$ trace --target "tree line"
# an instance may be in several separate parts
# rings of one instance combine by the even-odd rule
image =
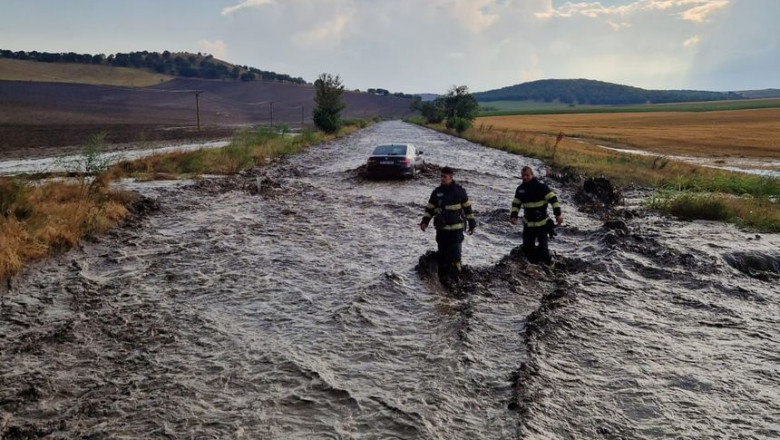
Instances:
[[[616,105],[662,103],[744,99],[739,93],[731,92],[718,92],[687,90],[648,90],[634,87],[599,81],[582,79],[570,80],[542,80],[530,82],[474,94],[475,98],[480,102],[501,101],[517,101],[528,100],[548,102],[560,102],[573,105],[581,104],[598,105]]]
[[[419,96],[414,99],[410,107],[412,110],[420,112],[426,123],[433,124],[437,124],[444,122],[446,127],[461,133],[470,127],[478,112],[478,103],[473,94],[470,93],[467,86],[463,85],[453,85],[444,96],[437,97],[434,101],[422,102]]]
[[[369,94],[384,96],[394,96],[402,98],[411,99],[421,99],[420,95],[406,94],[408,93],[399,92],[391,93],[389,90],[381,88],[369,88],[365,91]]]
[[[147,51],[123,53],[118,53],[106,56],[102,54],[93,55],[89,54],[78,54],[73,52],[63,53],[53,53],[32,51],[28,52],[20,51],[0,50],[0,57],[4,58],[54,63],[75,63],[149,69],[161,74],[193,78],[216,79],[225,79],[247,81],[263,80],[268,81],[276,81],[300,84],[307,84],[303,78],[261,70],[253,67],[233,65],[216,59],[211,54],[172,53],[167,50],[161,53]]]

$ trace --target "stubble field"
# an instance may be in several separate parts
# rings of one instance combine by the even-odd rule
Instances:
[[[495,129],[533,133],[556,134],[562,131],[567,137],[578,137],[599,140],[606,145],[645,150],[662,155],[676,155],[710,157],[780,158],[780,109],[761,109],[757,110],[722,111],[696,113],[684,112],[601,114],[524,115],[483,117],[476,121],[475,126],[491,127]]]

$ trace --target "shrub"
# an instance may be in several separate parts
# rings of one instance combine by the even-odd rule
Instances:
[[[315,97],[314,99],[316,106],[313,110],[313,122],[319,129],[327,133],[333,133],[337,132],[341,125],[340,116],[341,111],[347,106],[342,99],[344,87],[339,76],[326,73],[322,73],[315,82]]]
[[[446,127],[449,129],[453,129],[460,134],[467,130],[471,125],[471,121],[465,118],[457,117],[449,117],[446,122]]]

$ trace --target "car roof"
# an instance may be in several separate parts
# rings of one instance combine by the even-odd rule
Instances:
[[[409,143],[387,143],[385,144],[378,144],[374,146],[376,147],[380,147],[384,146],[388,147],[399,146],[414,146],[413,144]]]

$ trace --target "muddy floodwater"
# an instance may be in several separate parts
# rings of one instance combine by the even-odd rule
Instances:
[[[521,165],[540,163],[400,122],[385,122],[244,175],[183,185],[138,184],[135,188],[148,197],[145,214],[115,231],[50,260],[32,265],[3,288],[0,306],[0,433],[2,438],[349,439],[534,439],[779,438],[780,428],[780,235],[748,233],[720,223],[675,221],[642,211],[642,190],[624,193],[622,202],[611,210],[588,202],[572,179],[548,179],[563,204],[565,224],[551,243],[557,262],[553,271],[527,264],[517,251],[521,230],[506,221]],[[451,165],[474,203],[479,228],[463,243],[465,270],[460,281],[440,283],[429,252],[436,248],[433,231],[421,232],[417,225],[442,166]],[[415,180],[369,181],[357,173],[374,144],[406,141],[418,145],[430,165]]]

